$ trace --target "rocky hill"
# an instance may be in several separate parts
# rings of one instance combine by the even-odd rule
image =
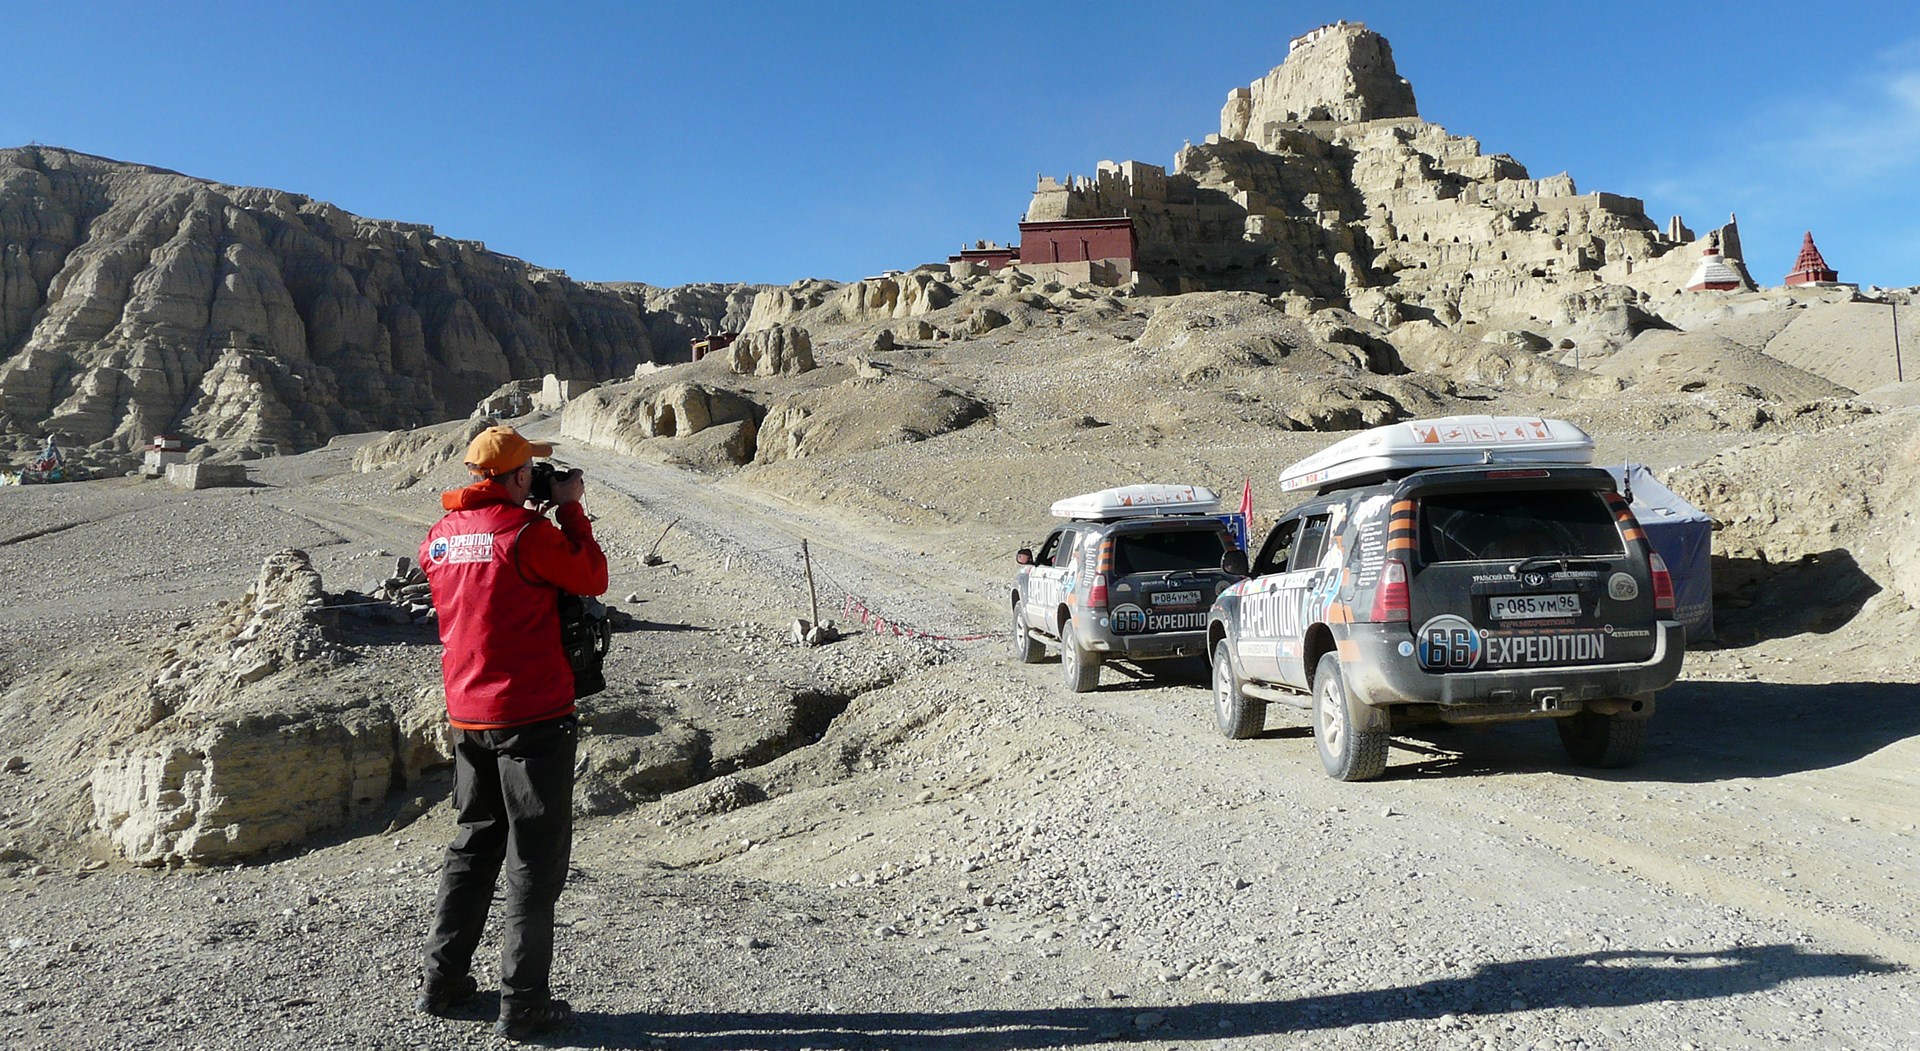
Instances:
[[[1028,221],[1131,215],[1138,236],[1140,272],[1164,292],[1222,289],[1293,291],[1342,303],[1387,324],[1409,319],[1507,328],[1569,323],[1589,313],[1649,298],[1635,271],[1683,246],[1648,220],[1638,199],[1605,193],[1580,194],[1567,174],[1536,180],[1511,156],[1482,154],[1479,142],[1419,118],[1411,85],[1398,75],[1388,41],[1362,24],[1341,22],[1296,38],[1285,61],[1260,80],[1229,93],[1218,133],[1178,151],[1171,172],[1143,162],[1100,163],[1093,178],[1042,179],[1027,212]]]
[[[680,350],[684,336],[744,319],[745,301],[733,286],[710,286],[686,295],[642,286],[598,287],[414,224],[361,218],[321,201],[277,190],[228,186],[161,169],[38,146],[0,150],[0,442],[21,451],[51,433],[65,444],[124,454],[163,432],[181,432],[202,443],[199,454],[275,454],[310,448],[336,435],[464,416],[481,397],[508,380],[543,376],[603,380]]]

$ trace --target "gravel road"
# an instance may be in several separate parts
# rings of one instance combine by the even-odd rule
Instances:
[[[721,813],[692,804],[704,789],[582,824],[562,916],[557,984],[583,1014],[559,1046],[630,1048],[1697,1048],[1920,1048],[1920,909],[1915,909],[1920,711],[1911,677],[1859,668],[1845,638],[1795,637],[1696,655],[1685,681],[1663,695],[1641,766],[1597,775],[1568,765],[1550,727],[1519,725],[1397,739],[1385,780],[1340,785],[1320,774],[1304,714],[1274,709],[1263,737],[1236,743],[1216,736],[1198,673],[1150,676],[1116,665],[1095,694],[1067,694],[1055,663],[1012,665],[1002,642],[924,642],[925,668],[853,700],[820,741],[738,774],[766,790],[767,801]],[[415,822],[355,833],[258,866],[138,871],[73,848],[0,878],[0,1045],[12,1048],[492,1047],[493,973],[467,1017],[446,1021],[411,1014],[418,953],[451,815],[439,805]],[[187,495],[122,481],[35,490],[8,504],[0,541],[57,525],[59,531],[0,545],[0,569],[16,584],[0,611],[9,698],[61,659],[29,638],[35,624],[111,663],[153,622],[243,589],[266,549],[307,543],[332,588],[354,587],[432,521],[438,475],[402,490],[388,474],[350,475],[341,447],[270,463],[257,490]],[[614,594],[644,588],[649,622],[780,627],[802,608],[791,547],[808,537],[821,577],[905,622],[953,635],[999,627],[999,562],[947,559],[922,531],[583,449],[562,449],[590,473],[589,502],[615,555]],[[0,776],[8,831],[36,821],[37,762]],[[638,661],[678,654],[663,631],[623,634]],[[951,550],[981,551],[1002,522],[955,535]],[[31,748],[20,726],[0,732],[0,758]],[[658,571],[638,561],[673,519]],[[710,659],[752,675],[752,660],[717,646]],[[835,647],[882,646],[859,630]]]

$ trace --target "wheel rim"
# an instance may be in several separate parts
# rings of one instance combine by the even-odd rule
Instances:
[[[1016,605],[1013,615],[1013,645],[1015,656],[1023,656],[1026,651],[1028,640],[1027,630],[1025,625],[1023,611]]]
[[[1345,714],[1343,701],[1332,683],[1321,683],[1319,690],[1319,704],[1324,741],[1328,751],[1337,754],[1343,743]]]
[[[1063,638],[1061,649],[1062,664],[1070,681],[1077,676],[1078,655],[1077,645],[1069,638]],[[1063,637],[1068,633],[1063,629]]]
[[[1224,661],[1215,663],[1213,670],[1214,690],[1217,720],[1223,726],[1228,724],[1231,704],[1231,673]]]

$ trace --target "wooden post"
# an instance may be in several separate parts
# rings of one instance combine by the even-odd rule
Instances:
[[[1897,302],[1889,294],[1889,303],[1892,314],[1892,325],[1893,339],[1896,362],[1896,376],[1897,382],[1904,382],[1899,339],[1897,315]]]
[[[808,541],[804,538],[801,544],[805,575],[809,591],[810,609],[810,626],[817,628],[819,623],[817,596],[811,565]]]

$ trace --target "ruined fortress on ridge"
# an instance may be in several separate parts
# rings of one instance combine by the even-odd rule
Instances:
[[[1337,22],[1293,39],[1284,64],[1226,99],[1219,133],[1179,150],[1171,170],[1138,161],[1101,161],[1093,177],[1039,178],[1015,248],[981,242],[950,258],[951,265],[994,269],[1013,264],[1039,278],[1131,288],[1157,294],[1226,289],[1302,292],[1327,301],[1342,301],[1384,325],[1412,319],[1520,327],[1530,320],[1563,325],[1596,310],[1687,289],[1752,289],[1733,221],[1697,239],[1676,215],[1662,229],[1649,220],[1639,199],[1603,192],[1580,193],[1567,173],[1536,180],[1511,155],[1482,153],[1479,142],[1420,119],[1411,85],[1397,74],[1389,42],[1360,23]],[[1787,285],[1831,285],[1838,281],[1809,238]]]

